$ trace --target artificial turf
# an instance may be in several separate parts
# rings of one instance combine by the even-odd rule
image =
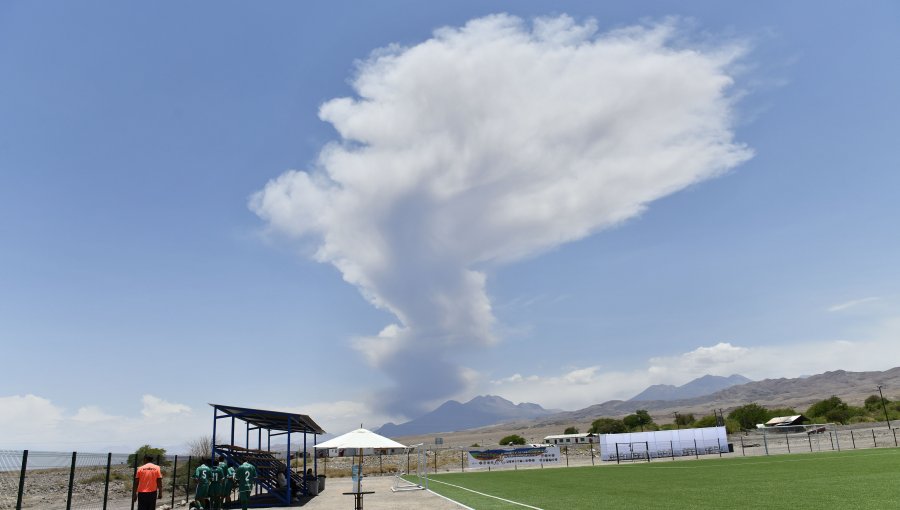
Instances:
[[[433,474],[428,487],[437,493],[477,510],[527,508],[522,506],[481,495],[445,484],[451,484],[545,510],[604,509],[742,509],[769,508],[814,509],[877,509],[900,508],[900,449],[886,449],[754,457],[718,458],[690,461],[641,463],[590,467],[531,469],[527,470]]]

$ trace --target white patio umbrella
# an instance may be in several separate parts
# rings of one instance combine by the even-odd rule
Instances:
[[[372,448],[376,449],[397,448],[407,448],[407,446],[363,428],[359,428],[319,444],[314,447],[317,449],[331,449],[335,448],[340,449],[355,449]]]
[[[315,449],[356,449],[359,453],[360,460],[359,465],[360,484],[357,491],[361,491],[362,464],[362,450],[368,448],[378,449],[397,448],[402,448],[406,450],[407,446],[363,428],[359,428],[319,444],[315,445]]]

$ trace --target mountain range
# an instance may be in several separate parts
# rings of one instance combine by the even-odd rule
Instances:
[[[662,384],[652,385],[637,395],[628,400],[631,402],[638,401],[650,401],[655,400],[666,401],[686,399],[708,395],[730,387],[751,382],[751,379],[735,374],[728,377],[708,375],[695,379],[681,386],[677,386]]]
[[[378,432],[393,438],[404,436],[416,442],[429,439],[427,435],[437,432],[458,431],[448,437],[459,436],[464,443],[492,440],[509,433],[518,433],[537,438],[546,433],[561,433],[564,427],[572,426],[581,427],[584,431],[597,417],[621,417],[633,413],[638,409],[645,409],[661,424],[671,420],[672,412],[691,413],[701,416],[712,413],[712,409],[723,409],[726,413],[731,409],[754,402],[767,407],[793,407],[802,413],[811,404],[834,395],[851,405],[861,405],[866,397],[877,393],[877,386],[882,384],[885,398],[900,401],[900,366],[886,371],[854,372],[839,370],[793,378],[768,379],[732,385],[709,394],[671,400],[660,398],[645,400],[648,396],[665,397],[673,395],[670,389],[656,394],[652,386],[629,400],[612,400],[573,411],[556,411],[543,408],[536,404],[515,404],[503,398],[494,396],[482,396],[464,404],[454,401],[448,401],[433,412],[401,425],[387,423]],[[704,376],[679,388],[707,387],[706,383],[723,384],[721,380]],[[468,420],[468,409],[478,409],[477,419]],[[492,413],[491,409],[505,410],[499,416]],[[722,378],[733,382],[742,376]],[[525,416],[517,417],[517,410],[523,410]]]
[[[514,403],[501,397],[492,395],[477,396],[464,404],[451,399],[434,410],[410,421],[401,424],[387,423],[375,431],[389,437],[393,437],[451,432],[510,422],[538,419],[557,414],[562,411],[545,409],[538,404],[530,403]],[[651,386],[630,400],[633,401],[674,400],[707,394],[751,380],[737,374],[727,377],[705,375],[681,386],[661,385]]]
[[[485,395],[476,397],[465,403],[449,400],[434,410],[417,418],[401,424],[387,423],[377,430],[379,434],[391,437],[456,431],[486,426],[504,422],[534,419],[554,414],[561,411],[545,409],[538,404],[528,403],[516,404],[499,396]]]
[[[793,378],[766,379],[737,385],[703,396],[676,400],[662,400],[640,401],[640,409],[646,409],[653,416],[667,416],[676,411],[682,413],[711,414],[713,409],[730,409],[754,402],[767,407],[792,407],[802,412],[811,404],[835,395],[852,405],[860,405],[867,396],[877,393],[877,385],[885,387],[885,397],[891,400],[900,399],[900,366],[886,371],[852,372],[841,370],[831,371],[816,375]],[[540,423],[588,422],[599,417],[620,417],[634,412],[637,404],[632,401],[612,400],[574,411],[560,413],[549,417]]]

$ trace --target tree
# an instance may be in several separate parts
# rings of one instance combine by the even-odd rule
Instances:
[[[864,404],[865,408],[871,412],[876,411],[882,411],[882,402],[881,398],[877,395],[871,395],[865,399]],[[892,403],[889,400],[885,399],[885,405]]]
[[[598,434],[623,433],[629,431],[623,421],[610,418],[599,418],[593,422],[588,432]]]
[[[848,409],[847,404],[842,401],[839,397],[833,395],[829,398],[812,404],[808,409],[806,415],[812,417],[823,417],[832,421],[841,421],[829,418],[829,413],[835,417],[843,416]]]
[[[570,427],[572,426],[565,428],[564,434],[577,434],[579,433],[579,429],[575,427]]]
[[[687,427],[691,426],[696,420],[693,413],[686,413],[682,414],[680,413],[675,415],[675,423],[680,426]]]
[[[629,415],[623,418],[623,423],[631,430],[638,428],[642,431],[644,431],[644,427],[653,424],[652,418],[646,410],[637,410],[635,414]]]
[[[500,445],[525,445],[525,439],[519,435],[513,434],[503,437],[499,442]]]
[[[769,413],[767,409],[755,403],[751,403],[746,405],[736,408],[729,413],[728,419],[733,420],[739,423],[741,429],[745,430],[755,428],[756,424],[763,423],[769,419]]]
[[[191,456],[198,458],[208,458],[212,453],[212,441],[210,436],[206,435],[207,436],[202,436],[188,442],[187,445]]]
[[[155,448],[147,444],[145,444],[137,449],[135,453],[129,455],[127,461],[129,466],[134,466],[136,460],[139,464],[143,462],[145,456],[151,456],[157,463],[157,459],[160,464],[164,463],[166,452],[165,448]]]
[[[694,422],[691,426],[695,428],[714,427],[718,425],[718,417],[714,414],[712,415],[707,415]]]

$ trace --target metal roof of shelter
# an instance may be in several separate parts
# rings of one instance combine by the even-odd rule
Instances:
[[[302,433],[325,434],[324,430],[311,418],[307,415],[277,411],[255,409],[210,403],[209,405],[229,416],[239,419],[256,427],[273,431],[279,431],[295,433]]]
[[[597,434],[591,433],[577,433],[573,434],[567,434],[549,435],[544,437],[545,440],[552,439],[578,438],[597,437]]]
[[[764,426],[785,426],[799,424],[808,419],[802,415],[794,415],[792,416],[787,416],[775,417],[766,422]]]

